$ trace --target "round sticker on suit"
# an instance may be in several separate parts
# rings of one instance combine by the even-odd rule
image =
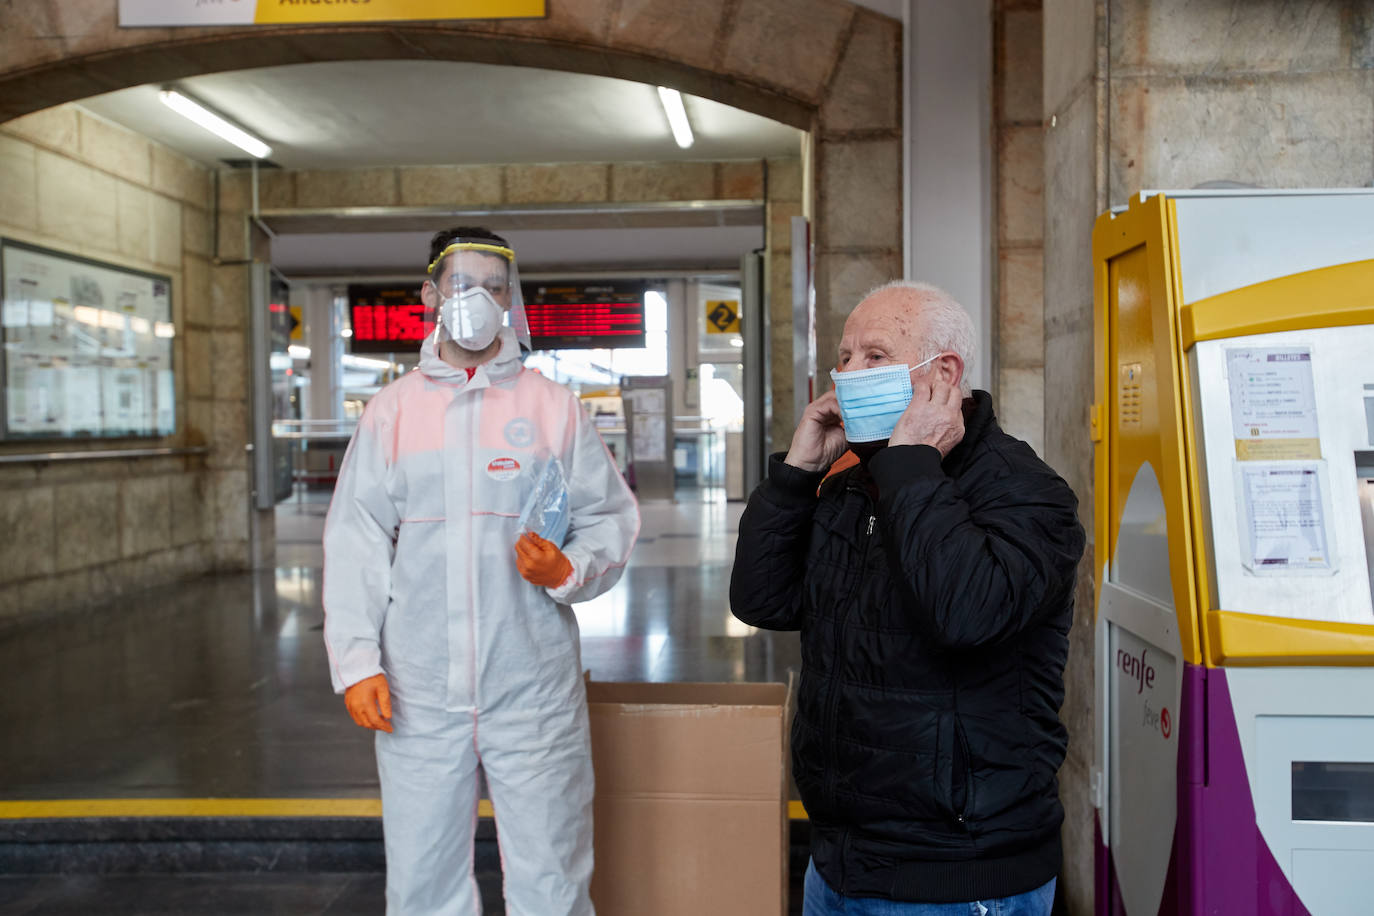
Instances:
[[[486,472],[489,477],[498,481],[509,481],[519,476],[521,472],[521,465],[514,457],[497,457],[489,461],[486,468]]]

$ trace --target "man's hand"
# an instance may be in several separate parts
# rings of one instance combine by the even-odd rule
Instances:
[[[349,686],[345,692],[345,703],[351,718],[360,726],[378,731],[393,732],[393,727],[390,721],[392,714],[390,693],[387,679],[384,674],[377,674]]]
[[[571,563],[556,545],[532,532],[526,532],[515,544],[518,571],[524,579],[534,585],[549,588],[556,588],[564,583],[572,571]]]
[[[918,382],[914,384],[912,400],[898,420],[888,445],[905,445],[924,444],[936,447],[944,458],[964,438],[965,430],[962,408],[963,399],[960,390],[942,379],[934,378],[928,383]]]
[[[830,467],[847,449],[845,433],[841,423],[841,414],[836,396],[833,390],[824,394],[807,406],[795,432],[788,452],[784,460],[786,464],[808,471],[821,471]]]

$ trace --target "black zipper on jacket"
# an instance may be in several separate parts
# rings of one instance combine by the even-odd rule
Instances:
[[[869,539],[873,531],[876,515],[870,499],[864,490],[851,486],[851,492],[856,492],[863,498],[868,517],[866,535],[862,538],[859,559],[852,586],[843,606],[841,613],[836,615],[833,626],[834,636],[834,650],[830,688],[824,724],[827,745],[827,766],[826,795],[830,810],[837,809],[835,793],[837,778],[837,744],[835,722],[840,692],[839,681],[841,669],[844,625],[853,607],[859,587],[865,578]]]

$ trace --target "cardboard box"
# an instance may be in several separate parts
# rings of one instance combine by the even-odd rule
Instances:
[[[786,914],[788,835],[788,686],[780,684],[620,683],[590,682],[588,696],[595,775],[595,869],[591,892],[598,916],[711,916]]]

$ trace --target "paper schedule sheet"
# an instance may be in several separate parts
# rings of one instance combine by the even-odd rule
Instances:
[[[1240,460],[1320,459],[1321,455],[1312,367],[1312,352],[1308,346],[1228,349],[1226,355],[1236,456]]]
[[[1241,462],[1239,466],[1240,500],[1242,504],[1242,523],[1245,527],[1243,563],[1254,574],[1281,574],[1298,570],[1324,571],[1333,569],[1322,494],[1321,462],[1289,462],[1261,464]]]

